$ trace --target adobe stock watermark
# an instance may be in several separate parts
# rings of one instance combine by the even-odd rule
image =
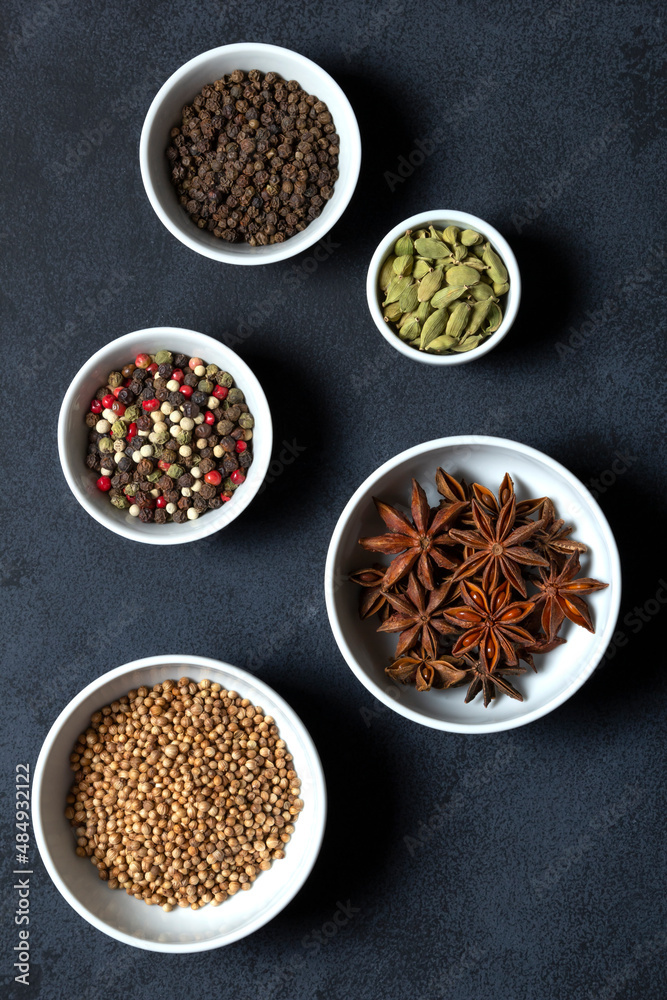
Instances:
[[[136,280],[136,275],[130,273],[121,268],[113,268],[95,290],[87,294],[79,301],[74,310],[76,319],[68,320],[60,330],[55,330],[49,340],[49,357],[66,353],[77,333],[90,326],[111,304],[119,296]],[[43,350],[35,348],[31,356],[31,364],[38,367],[45,362]]]
[[[12,49],[14,56],[19,55],[24,48],[41,36],[61,8],[67,4],[61,0],[40,0],[42,1],[31,8],[14,30],[8,31],[7,40]]]
[[[492,74],[481,78],[476,87],[472,92],[463,96],[450,110],[441,123],[424,138],[415,139],[411,150],[406,154],[399,155],[394,170],[385,170],[383,177],[392,194],[400,184],[405,183],[424,162],[439,150],[450,135],[450,129],[457,121],[474,113],[491,94],[496,81]]]
[[[335,910],[329,920],[325,921],[322,925],[311,930],[301,938],[301,951],[295,953],[263,984],[262,991],[263,995],[268,998],[273,997],[280,990],[286,987],[293,980],[295,976],[303,971],[310,959],[329,946],[334,939],[363,911],[359,908],[353,905],[349,898],[345,901],[337,901]]]
[[[300,455],[308,450],[304,445],[300,445],[295,438],[290,441],[282,440],[279,451],[269,464],[266,477],[258,491],[258,496],[262,493],[278,479],[282,476],[286,469],[293,464]]]
[[[636,605],[624,615],[622,622],[623,627],[615,631],[600,663],[600,667],[614,659],[618,651],[625,648],[630,640],[630,635],[637,635],[658,615],[662,612],[667,605],[667,580],[661,578],[658,582],[658,586],[653,596],[648,598],[640,605]]]
[[[285,306],[293,291],[297,289],[315,273],[323,263],[329,259],[341,246],[329,234],[317,244],[311,252],[292,265],[279,284],[272,292],[267,293],[265,297],[248,316],[246,321],[239,323],[235,332],[222,334],[222,338],[228,347],[235,349],[251,338],[259,326],[273,318],[277,310]]]
[[[619,310],[636,293],[643,290],[644,286],[662,273],[667,255],[667,250],[663,242],[651,247],[632,275],[621,282],[619,292],[606,298],[598,309],[594,311],[585,310],[586,320],[577,327],[570,326],[568,339],[556,342],[554,346],[560,359],[569,359],[583,346],[607,329],[611,321],[615,319]]]
[[[432,1000],[449,996],[451,988],[454,984],[458,983],[473,971],[489,954],[489,950],[478,942],[464,942],[461,946],[461,951],[453,956],[437,973],[432,974],[426,986],[427,993],[422,994],[424,1000]]]
[[[453,795],[436,806],[434,811],[429,818],[421,822],[414,833],[403,837],[403,841],[408,852],[413,858],[435,838],[441,835],[443,829],[451,819],[453,815],[469,801],[471,792],[479,793],[480,789],[490,784],[508,769],[509,765],[514,763],[518,755],[516,748],[509,744],[497,750],[492,760],[480,769],[466,772],[460,782],[458,790]]]
[[[591,990],[588,994],[589,1000],[615,1000],[640,973],[643,969],[664,953],[667,946],[667,931],[662,931],[637,943],[630,951],[630,959],[619,972],[607,977],[604,985],[601,990]],[[644,996],[648,999],[649,994],[624,993],[625,997]]]
[[[636,786],[629,786],[624,791],[619,800],[595,815],[587,825],[587,831],[580,836],[553,860],[547,862],[541,873],[530,880],[531,889],[538,898],[543,898],[547,892],[553,890],[565,875],[591,850],[599,845],[600,839],[608,833],[642,801],[646,795],[646,789]]]
[[[368,16],[358,25],[354,40],[342,45],[342,52],[348,65],[371,45],[380,33],[403,19],[405,8],[404,4],[395,0],[389,0],[389,2],[379,7],[374,8]]]
[[[523,205],[519,214],[513,214],[511,220],[516,233],[520,234],[529,226],[536,222],[542,214],[561,198],[565,190],[606,151],[620,132],[627,128],[627,121],[616,121],[607,126],[599,135],[581,149],[577,151],[568,164],[550,181],[544,186],[536,196],[530,199]]]

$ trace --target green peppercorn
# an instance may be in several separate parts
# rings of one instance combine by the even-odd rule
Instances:
[[[245,397],[241,389],[234,387],[236,388],[231,388],[227,396],[227,400],[230,405],[244,402]]]
[[[232,482],[231,478],[226,478],[223,485],[226,492],[232,492],[238,487]]]
[[[184,474],[184,468],[176,463],[172,463],[166,473],[169,477],[173,479],[177,479]]]
[[[122,495],[116,495],[111,497],[111,504],[120,509],[124,509],[129,508],[130,504],[126,497]]]
[[[103,437],[98,440],[97,444],[99,449],[101,453],[109,453],[114,451],[114,447],[111,438],[107,437]]]
[[[123,382],[123,377],[120,371],[113,371],[108,375],[107,383],[112,389],[121,386]]]
[[[220,371],[219,367],[214,364],[210,364],[206,366],[206,375],[209,377],[214,375]]]
[[[214,383],[208,379],[202,378],[199,382],[197,387],[199,392],[205,393],[209,395],[212,393],[214,387]]]
[[[153,432],[156,440],[152,443],[163,446],[169,441],[171,436],[169,431],[157,431]]]
[[[111,429],[112,436],[116,438],[124,438],[128,430],[129,424],[123,417],[114,422]]]
[[[162,474],[161,470],[156,470],[145,477],[150,482],[157,482],[157,480],[161,478]]]
[[[171,351],[165,350],[161,350],[156,353],[155,357],[155,361],[158,365],[165,364],[173,364],[173,355]]]
[[[137,483],[131,483],[126,485],[124,489],[126,495],[134,497],[138,491],[139,487]]]
[[[250,429],[254,427],[254,419],[250,413],[241,413],[238,422],[241,427],[245,429]]]
[[[192,431],[182,430],[176,436],[176,440],[179,445],[186,445],[190,443],[192,439]]]
[[[137,404],[133,404],[125,408],[124,419],[130,422],[135,422],[137,418],[143,412],[141,407]]]
[[[215,375],[215,380],[218,385],[229,388],[233,385],[233,378],[231,374],[227,372],[223,371],[218,371]]]

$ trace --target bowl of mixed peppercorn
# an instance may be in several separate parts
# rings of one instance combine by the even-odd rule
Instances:
[[[248,366],[231,349],[198,332],[177,328],[158,327],[127,334],[98,351],[77,373],[61,405],[58,435],[61,464],[68,483],[78,501],[99,523],[128,538],[152,544],[175,544],[205,537],[230,523],[248,506],[262,484],[269,463],[272,443],[271,417],[264,392]]]
[[[361,163],[360,135],[354,112],[340,87],[321,67],[296,52],[277,46],[255,43],[230,44],[202,53],[178,69],[161,88],[147,112],[140,143],[140,166],[146,193],[158,217],[170,232],[189,248],[218,261],[244,265],[271,263],[291,257],[321,240],[345,210],[354,192]]]
[[[497,732],[532,722],[561,705],[590,677],[611,643],[620,605],[621,583],[618,550],[606,518],[585,486],[554,459],[520,443],[494,437],[462,436],[433,440],[395,456],[370,475],[349,500],[333,533],[326,564],[325,591],[329,620],[340,651],[354,673],[379,702],[410,720],[435,728],[464,733]],[[369,721],[378,713],[371,703],[365,710]]]

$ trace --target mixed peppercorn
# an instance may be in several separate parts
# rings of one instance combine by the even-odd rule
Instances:
[[[274,72],[236,70],[202,89],[182,111],[182,122],[171,130],[167,157],[180,203],[198,227],[212,232],[214,236],[230,242],[245,242],[252,246],[279,243],[305,229],[319,215],[332,194],[338,175],[339,137],[326,104],[304,91],[296,80],[285,81]]]
[[[252,461],[253,420],[241,389],[235,387],[232,375],[198,358],[163,350],[153,355],[142,353],[120,370],[110,372],[105,385],[98,388],[85,419],[89,429],[87,467],[98,474],[97,485],[115,507],[127,510],[142,521],[160,523],[190,521],[230,500],[235,490],[242,485]]]

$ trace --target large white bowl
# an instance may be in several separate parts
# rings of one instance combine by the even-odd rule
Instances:
[[[537,720],[567,700],[591,675],[611,640],[618,614],[621,594],[620,562],[616,544],[605,515],[584,485],[559,463],[535,449],[511,440],[481,436],[460,436],[433,440],[404,451],[380,467],[357,489],[340,516],[330,543],[325,569],[325,595],[330,624],[341,653],[359,680],[379,701],[408,719],[434,728],[462,733],[498,732]],[[588,597],[597,633],[593,634],[568,622],[561,633],[568,641],[544,657],[536,657],[537,675],[530,671],[515,680],[525,700],[521,702],[500,695],[485,709],[480,695],[468,705],[464,704],[466,687],[440,691],[419,692],[390,680],[383,671],[396,646],[396,637],[376,632],[378,620],[359,620],[359,587],[348,581],[349,573],[375,562],[388,561],[380,555],[364,551],[357,543],[358,537],[381,534],[385,530],[373,504],[372,497],[409,509],[411,477],[418,479],[433,507],[441,499],[433,483],[438,465],[469,482],[478,481],[496,491],[506,471],[512,476],[519,498],[550,496],[560,516],[575,526],[574,536],[590,548],[581,560],[585,574],[609,583],[609,587]]]
[[[414,215],[395,226],[382,240],[373,255],[368,269],[366,287],[368,305],[373,319],[378,329],[389,344],[410,359],[427,364],[444,366],[468,363],[485,355],[495,348],[509,331],[516,317],[521,295],[521,279],[516,257],[504,237],[493,227],[482,219],[466,213],[439,209]],[[497,331],[486,338],[474,349],[467,352],[452,354],[436,354],[414,348],[400,338],[393,324],[387,323],[384,319],[379,286],[379,275],[384,262],[391,252],[397,239],[408,230],[427,228],[430,224],[441,230],[452,224],[461,229],[473,229],[485,237],[501,257],[507,269],[510,288],[504,300],[502,322]]]
[[[231,264],[248,265],[266,264],[286,259],[306,249],[322,239],[341,216],[354,193],[361,165],[361,142],[357,121],[348,99],[333,78],[315,63],[298,53],[279,46],[257,43],[236,43],[222,46],[202,53],[179,68],[160,89],[149,108],[142,130],[140,145],[140,167],[146,193],[158,217],[174,236],[191,249],[212,259]],[[326,103],[340,138],[339,177],[335,183],[333,195],[318,218],[312,221],[306,229],[281,243],[255,247],[243,243],[231,244],[196,226],[180,204],[171,179],[166,153],[171,129],[180,124],[183,106],[190,103],[203,86],[211,83],[236,69],[276,72],[286,80],[295,79],[307,91]]]
[[[267,400],[259,382],[245,362],[232,350],[214,339],[195,331],[172,327],[155,327],[133,332],[118,338],[96,352],[77,373],[66,393],[61,406],[58,427],[58,449],[63,473],[75,497],[94,519],[112,531],[132,540],[153,544],[170,545],[201,539],[228,525],[245,510],[262,485],[270,460],[272,445],[272,422]],[[96,391],[111,372],[132,361],[139,352],[153,353],[165,349],[198,357],[231,373],[244,396],[255,421],[253,432],[253,461],[247,472],[246,480],[235,492],[231,500],[217,510],[208,510],[197,519],[179,524],[171,522],[163,524],[145,523],[112,505],[107,495],[96,488],[96,476],[85,464],[89,430],[84,419]]]
[[[271,920],[288,904],[305,882],[318,856],[326,823],[326,788],[321,762],[310,735],[291,707],[269,686],[243,670],[220,661],[199,657],[174,655],[149,657],[126,664],[106,673],[83,689],[64,709],[51,727],[40,752],[34,775],[32,800],[33,824],[40,854],[49,874],[62,896],[80,915],[99,930],[124,943],[148,950],[175,953],[203,951],[226,945],[247,936]],[[293,758],[295,768],[301,780],[304,806],[282,859],[260,875],[250,891],[236,894],[217,907],[205,906],[196,911],[179,907],[166,914],[159,906],[150,906],[106,885],[88,859],[76,856],[73,830],[65,816],[65,800],[73,779],[68,760],[79,735],[90,725],[91,714],[131,690],[186,676],[197,682],[207,678],[246,697],[272,715]]]

